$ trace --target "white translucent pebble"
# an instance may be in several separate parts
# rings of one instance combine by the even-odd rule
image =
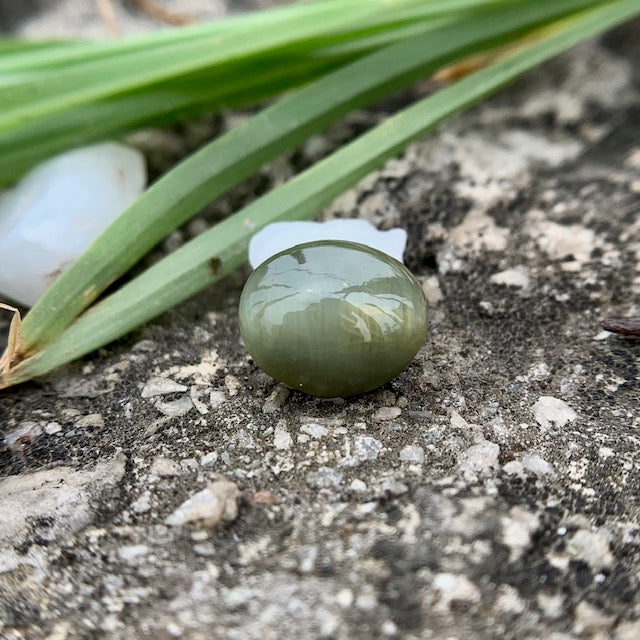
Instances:
[[[26,306],[32,306],[59,275],[69,267],[74,260],[84,252],[100,233],[142,193],[146,184],[146,168],[143,156],[136,150],[117,143],[106,142],[76,149],[57,156],[39,165],[30,172],[12,189],[0,195],[0,298],[8,297]]]
[[[298,244],[321,240],[340,240],[356,242],[375,248],[402,262],[408,234],[402,229],[396,228],[385,231],[379,230],[366,220],[358,219],[337,219],[326,222],[296,221],[271,223],[255,234],[250,241],[249,250],[249,262],[254,269],[272,256]]]

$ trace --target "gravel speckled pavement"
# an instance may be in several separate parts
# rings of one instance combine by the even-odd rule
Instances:
[[[402,639],[637,640],[640,636],[640,341],[601,332],[600,321],[610,315],[640,315],[640,26],[637,22],[558,58],[412,147],[332,205],[323,216],[361,216],[382,227],[402,226],[411,234],[406,261],[420,279],[431,304],[430,337],[410,367],[379,391],[347,400],[322,401],[285,389],[255,368],[240,342],[236,305],[246,271],[163,316],[129,337],[51,376],[0,395],[0,637],[9,640],[133,639],[140,640]],[[232,208],[385,116],[386,106],[355,114],[293,155],[275,163],[171,237],[160,251],[170,250]],[[158,173],[173,159],[242,115],[229,114],[134,137]],[[17,27],[41,35],[54,20],[46,10]],[[64,0],[60,16],[91,4]]]

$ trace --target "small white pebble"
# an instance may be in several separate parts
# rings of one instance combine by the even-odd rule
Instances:
[[[181,505],[165,520],[165,524],[172,526],[177,526],[192,522],[198,522],[205,526],[212,528],[225,523],[233,522],[237,518],[239,492],[238,487],[232,482],[221,480],[213,483],[187,500]]]
[[[293,441],[291,436],[283,424],[279,423],[275,428],[274,435],[274,447],[279,450],[288,450],[293,445]]]
[[[578,414],[563,400],[550,396],[540,396],[537,402],[533,405],[532,410],[534,417],[540,426],[547,429],[554,426],[558,428],[564,427],[567,423],[576,421]]]
[[[409,445],[402,448],[399,455],[401,461],[406,462],[422,464],[425,460],[424,449],[419,446]]]
[[[45,426],[44,430],[46,434],[52,435],[58,433],[62,430],[62,426],[59,423],[55,422],[50,422]]]
[[[528,289],[530,285],[529,271],[525,266],[520,265],[513,268],[505,270],[501,272],[493,274],[490,278],[490,282],[494,284],[519,288],[524,289]]]
[[[354,595],[351,589],[344,588],[337,592],[335,597],[335,601],[341,608],[348,609],[353,603],[354,599]]]
[[[223,391],[217,390],[212,390],[209,397],[209,403],[211,408],[216,409],[218,408],[227,401],[226,395]]]
[[[439,281],[437,276],[431,276],[422,281],[421,287],[430,307],[435,307],[445,298],[439,285]]]
[[[484,441],[470,447],[460,455],[458,463],[458,472],[461,477],[468,482],[472,483],[476,482],[482,478],[489,476],[498,468],[498,459],[500,451],[500,447],[496,444],[488,441]]]
[[[358,436],[354,438],[354,452],[357,459],[361,461],[373,460],[377,459],[383,448],[382,443],[377,439],[371,436]]]
[[[143,191],[146,183],[145,158],[136,150],[118,143],[104,142],[67,151],[38,165],[21,180],[16,187],[4,194],[0,201],[0,293],[30,307],[117,216],[121,214]]]
[[[354,479],[350,484],[350,489],[356,492],[361,493],[366,491],[367,487],[366,483],[359,479]]]
[[[215,451],[213,451],[203,455],[200,459],[200,464],[203,466],[208,466],[213,465],[217,462],[218,458],[218,453]]]
[[[536,453],[527,453],[522,456],[522,464],[524,469],[532,473],[542,476],[546,475],[551,476],[555,475],[555,471],[552,465],[538,454]]]
[[[441,612],[447,611],[453,602],[461,602],[478,603],[481,599],[481,593],[477,586],[472,582],[464,574],[440,573],[434,576],[432,587],[433,591],[437,594],[438,600],[434,609]]]
[[[227,389],[230,396],[232,397],[236,396],[241,389],[242,385],[238,378],[233,375],[229,374],[225,376],[224,383]]]
[[[153,462],[150,469],[150,473],[159,477],[166,477],[179,475],[180,471],[180,467],[178,463],[170,459],[162,457],[156,457]]]
[[[310,436],[315,439],[320,439],[328,434],[328,429],[324,426],[320,424],[316,423],[306,423],[301,426],[300,431]]]
[[[297,221],[271,223],[252,236],[249,247],[249,262],[254,269],[269,258],[285,250],[302,243],[323,240],[341,240],[361,243],[379,250],[402,262],[407,236],[406,232],[402,229],[396,228],[384,231],[380,231],[367,221],[362,219],[336,219],[325,222]]]
[[[163,395],[175,393],[181,393],[187,391],[187,387],[168,378],[157,377],[153,377],[146,383],[142,390],[141,395],[144,398],[148,398],[160,395]]]
[[[374,414],[372,418],[374,422],[382,422],[397,419],[401,415],[402,411],[399,407],[380,407]]]
[[[131,508],[134,513],[140,514],[144,514],[150,510],[150,504],[151,498],[150,494],[147,490],[137,499],[131,503]]]
[[[167,417],[180,417],[185,415],[195,407],[190,397],[185,395],[181,398],[170,402],[164,402],[158,401],[155,405],[158,410]]]
[[[76,426],[80,428],[100,429],[104,427],[104,420],[100,414],[95,413],[93,414],[89,414],[80,418],[76,422]]]

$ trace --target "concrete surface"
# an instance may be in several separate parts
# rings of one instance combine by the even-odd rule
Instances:
[[[445,125],[336,202],[324,216],[362,216],[383,227],[400,224],[410,233],[406,262],[421,279],[431,303],[431,334],[410,368],[379,391],[348,400],[321,401],[283,388],[255,368],[240,343],[235,310],[245,273],[170,312],[129,337],[45,379],[0,394],[0,473],[0,637],[10,640],[123,639],[407,639],[640,639],[640,479],[639,342],[603,333],[598,324],[605,316],[640,313],[640,76],[637,64],[639,27],[635,24],[574,50],[529,75],[493,99]],[[264,187],[282,180],[307,161],[385,115],[385,104],[372,112],[355,114],[296,154],[274,164],[165,243],[166,251]],[[172,131],[142,136],[153,163],[195,132],[209,136],[215,121],[206,119]],[[44,33],[33,17],[24,31]]]

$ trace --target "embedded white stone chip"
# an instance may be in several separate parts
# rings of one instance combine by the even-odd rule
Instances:
[[[33,169],[13,188],[0,195],[0,298],[8,297],[26,306],[32,306],[61,273],[69,267],[113,220],[132,204],[145,188],[147,176],[144,158],[138,151],[118,143],[105,142],[68,151],[44,162]]]
[[[273,223],[265,227],[253,236],[249,245],[249,262],[254,269],[272,256],[277,254],[296,245],[319,240],[340,240],[357,242],[379,250],[402,262],[404,250],[406,245],[407,235],[403,229],[396,228],[385,231],[380,231],[367,221],[360,219],[337,219],[325,222],[298,221]]]

